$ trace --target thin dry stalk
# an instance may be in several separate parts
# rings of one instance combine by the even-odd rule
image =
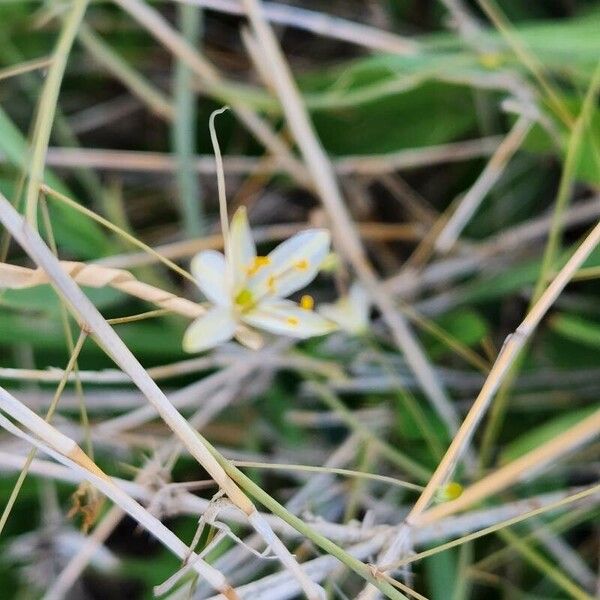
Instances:
[[[490,404],[498,387],[507,373],[518,354],[535,330],[544,316],[577,271],[600,241],[600,221],[584,240],[528,313],[514,333],[507,338],[479,394],[445,455],[429,482],[425,490],[416,503],[406,521],[412,524],[425,509],[433,497],[436,491],[450,477],[455,466]]]
[[[563,499],[504,521],[433,548],[400,560],[392,564],[384,565],[381,569],[390,570],[395,569],[401,566],[414,562],[487,535],[540,515],[560,508],[586,498],[596,496],[600,490],[600,484],[596,484]],[[389,578],[389,575],[384,574],[384,578]]]
[[[243,0],[249,19],[271,73],[273,82],[288,123],[312,177],[313,184],[319,195],[334,227],[334,237],[379,307],[392,331],[395,340],[403,350],[423,390],[443,419],[452,434],[458,427],[458,417],[454,408],[448,399],[423,351],[404,318],[396,309],[388,294],[385,293],[366,257],[358,233],[345,205],[330,162],[317,137],[287,64],[271,28],[265,19],[260,3],[255,0]]]
[[[271,600],[282,600],[292,598],[299,593],[298,587],[295,582],[288,577],[286,573],[277,573],[238,587],[241,597],[249,599],[267,597]],[[322,581],[339,566],[339,562],[332,555],[324,555],[303,563],[307,575],[316,581]],[[385,538],[385,534],[379,534],[366,541],[349,547],[348,552],[359,560],[365,560],[380,548]],[[186,597],[181,595],[176,597],[176,600],[182,600]],[[218,600],[217,597],[212,596],[209,600]]]
[[[97,525],[88,537],[87,543],[82,549],[67,565],[61,572],[59,576],[48,589],[42,600],[62,600],[89,563],[99,546],[112,532],[123,518],[124,513],[120,506],[114,505],[103,518],[99,525]],[[183,558],[187,557],[187,547],[186,552]]]
[[[204,307],[199,304],[139,281],[129,272],[124,270],[105,267],[100,265],[66,261],[60,261],[60,269],[79,285],[96,288],[111,287],[175,313],[194,319],[205,313]],[[33,269],[4,263],[0,263],[0,287],[11,289],[23,289],[51,283],[52,279],[47,272],[40,268]]]
[[[26,434],[0,414],[0,425],[7,430],[76,472],[80,474],[81,478],[91,483],[160,540],[168,548],[181,558],[185,558],[189,553],[184,543],[157,519],[151,515],[125,492],[92,461],[75,442],[38,417],[2,388],[0,388],[0,408],[24,426],[34,433],[35,437]],[[230,600],[239,598],[221,573],[199,558],[195,556],[194,566],[198,573],[207,579],[212,586]]]
[[[40,69],[45,69],[52,63],[52,59],[47,57],[41,57],[43,58],[34,59],[12,66],[0,69],[0,81],[9,78]]]
[[[522,348],[527,342],[543,317],[563,290],[572,277],[600,241],[600,224],[599,222],[578,248],[527,315],[515,332],[507,338],[479,394],[441,461],[414,506],[378,558],[378,565],[389,565],[395,563],[401,555],[409,550],[412,530],[421,522],[422,515],[432,500],[436,492],[452,477],[453,471],[461,456],[468,445],[477,426],[483,417],[497,390]],[[378,591],[371,586],[367,586],[360,595],[360,600],[372,599],[378,595]]]
[[[457,29],[460,35],[468,41],[476,40],[484,33],[482,25],[477,18],[473,15],[468,7],[460,0],[440,0],[444,5],[452,16],[452,26]]]
[[[60,368],[32,369],[0,367],[0,379],[52,383],[58,383],[66,375],[68,381],[73,381],[77,378],[83,383],[110,384],[129,383],[130,379],[123,371],[116,369],[105,369],[97,371],[78,370],[76,375],[72,373],[68,374]],[[148,368],[147,373],[156,381],[187,375],[220,367],[226,367],[246,362],[255,355],[255,351],[243,350],[239,353],[231,354],[227,353],[197,357]],[[289,354],[283,354],[275,356],[268,356],[268,367],[300,370],[317,374],[334,379],[343,379],[343,370],[335,363],[312,359],[308,357]]]
[[[87,337],[85,333],[81,332],[76,344],[73,346],[70,358],[66,368],[52,399],[45,418],[46,422],[51,422],[69,377],[73,372],[77,364],[77,359],[82,347]],[[35,449],[31,449],[23,468],[7,502],[0,517],[0,535],[3,530],[7,520],[19,494],[28,472],[29,467],[36,455]]]
[[[220,388],[232,381],[236,381],[236,376],[241,370],[241,375],[245,375],[257,366],[257,361],[265,360],[262,352],[236,362],[224,369],[195,382],[171,395],[170,401],[177,409],[181,409],[213,394]],[[156,411],[152,405],[144,405],[131,411],[104,421],[96,426],[95,431],[104,437],[109,437],[119,432],[131,430],[144,424],[156,417]],[[205,405],[208,406],[217,398],[213,396]]]
[[[143,252],[116,255],[101,259],[95,263],[109,267],[122,268],[132,268],[156,263],[159,259],[157,255],[174,260],[189,257],[202,250],[223,248],[223,239],[222,234],[212,234],[196,239],[170,243],[156,247],[156,255]],[[374,222],[366,222],[358,224],[360,235],[369,240],[386,241],[414,241],[420,239],[422,232],[420,226],[411,224],[394,224]],[[256,243],[272,242],[286,239],[308,227],[307,223],[290,223],[270,225],[253,228],[253,237]]]
[[[434,541],[438,541],[459,536],[478,531],[521,516],[538,509],[556,505],[561,506],[561,502],[567,498],[584,490],[580,488],[567,488],[567,489],[550,492],[536,496],[517,500],[513,502],[467,512],[460,515],[444,517],[430,525],[420,527],[413,532],[413,542],[415,546],[427,545]],[[600,498],[600,491],[582,502],[582,506],[590,507],[596,504]]]
[[[413,55],[419,51],[418,43],[413,40],[373,27],[323,13],[272,2],[263,2],[263,8],[267,19],[273,23],[290,26],[324,36],[335,39],[356,44],[373,50],[403,55]],[[244,11],[242,3],[236,0],[176,0],[176,1],[230,14],[243,15]]]
[[[464,161],[488,156],[493,153],[502,139],[499,135],[484,138],[450,143],[374,155],[356,155],[332,159],[333,169],[340,175],[348,175],[355,174],[367,176],[376,176],[400,170],[408,170],[438,164]],[[66,169],[74,169],[85,167],[112,172],[149,173],[173,173],[177,168],[176,158],[166,153],[146,151],[58,147],[50,147],[47,152],[46,165]],[[257,158],[240,155],[224,156],[224,170],[229,175],[243,175],[255,172],[259,169],[266,174],[271,175],[282,171],[283,166],[277,158]],[[214,156],[198,155],[193,158],[191,167],[200,174],[211,175],[215,173]],[[5,162],[9,159],[0,152],[0,161]]]
[[[534,510],[542,509],[546,512],[555,505],[560,507],[568,496],[584,491],[571,489],[546,494],[496,507],[476,511],[456,517],[445,518],[421,529],[415,530],[414,545],[429,544],[433,541],[464,534],[517,518],[521,520]],[[63,597],[93,554],[98,544],[109,535],[122,516],[122,511],[116,505],[93,531],[87,546],[68,566],[58,579],[67,582],[66,586],[57,587],[54,583],[45,600]],[[353,544],[364,541],[375,536],[381,546],[383,541],[382,535],[391,530],[386,526],[368,528],[351,524],[342,525],[320,521],[313,525],[325,535],[340,542]],[[209,507],[209,501],[183,490],[175,496],[165,496],[164,510],[166,514],[187,514],[200,515]],[[51,462],[35,459],[30,467],[33,474],[73,483],[81,481],[78,475],[68,468]],[[116,484],[139,501],[149,503],[155,494],[144,484],[113,478]],[[0,470],[20,470],[27,458],[13,454],[0,452]],[[244,520],[239,512],[224,508],[222,517],[243,526]],[[273,525],[282,535],[296,537],[297,533],[282,522],[273,520]],[[313,488],[311,498],[322,485],[314,486],[316,479],[324,478],[323,483],[330,480],[328,476],[320,475],[310,480],[307,486]],[[228,568],[220,559],[215,566],[223,572],[235,567]],[[589,501],[597,501],[598,492],[589,496]],[[357,446],[352,437],[347,439],[353,449]],[[285,574],[290,586],[294,583],[289,574]],[[331,569],[335,569],[336,563],[331,562]],[[304,563],[304,568],[309,567],[310,563]],[[300,509],[306,499],[299,504]]]
[[[421,272],[418,278],[408,273],[401,273],[388,279],[386,284],[391,292],[408,296],[418,293],[431,286],[443,284],[473,272],[484,270],[492,261],[500,257],[514,256],[525,247],[529,247],[548,233],[553,219],[553,215],[544,215],[529,220],[510,229],[501,232],[481,243],[470,247],[468,253],[463,256],[442,259],[435,262]],[[562,224],[563,228],[578,226],[597,219],[600,214],[600,198],[596,197],[573,206],[565,213]]]
[[[121,119],[128,117],[141,108],[141,103],[137,98],[133,97],[126,92],[118,96],[82,109],[74,113],[69,116],[69,124],[73,135],[78,136],[100,129],[113,123]],[[48,154],[46,164],[49,165]]]
[[[594,573],[586,563],[584,558],[578,554],[576,550],[560,535],[555,531],[553,522],[548,526],[539,519],[533,519],[528,525],[531,533],[519,540],[527,547],[526,543],[530,537],[540,542],[546,551],[563,570],[580,586],[589,591],[594,589],[595,582],[596,578]],[[570,511],[569,516],[574,513]],[[507,546],[510,552],[511,547]]]
[[[90,27],[84,23],[79,27],[78,36],[80,42],[99,64],[120,81],[133,95],[141,100],[154,114],[167,121],[172,121],[174,117],[174,109],[172,101],[163,92],[141,76],[137,71],[129,66],[108,44],[104,43],[100,37],[96,35]]]
[[[521,116],[493,155],[490,160],[473,185],[460,201],[455,211],[445,224],[434,244],[434,248],[441,253],[446,253],[454,246],[460,235],[483,201],[486,196],[501,176],[510,160],[521,145],[528,133],[532,125],[531,119],[527,116]]]
[[[436,522],[415,531],[414,540],[415,546],[427,545],[434,541],[458,536],[508,520],[530,512],[535,509],[559,503],[565,498],[582,490],[578,489],[567,489],[519,500],[503,505],[468,512],[458,516],[445,517]],[[131,496],[145,504],[150,503],[158,494],[164,497],[161,506],[165,514],[174,515],[181,514],[199,516],[208,508],[210,501],[189,492],[180,490],[175,496],[163,493],[171,486],[167,484],[156,492],[148,484],[148,470],[140,481],[131,481],[114,477],[112,479]],[[360,542],[382,532],[391,533],[390,525],[368,527],[363,524],[340,524],[319,520],[314,523],[314,527],[338,543],[350,544]],[[68,468],[49,461],[34,459],[30,467],[30,474],[71,483],[78,483],[81,479]],[[294,497],[298,497],[297,508],[301,510],[307,503],[330,484],[331,478],[324,474],[318,485],[313,484],[320,476],[310,479],[307,483]],[[25,463],[26,456],[0,450],[0,471],[5,472],[20,471]],[[266,514],[265,518],[270,520],[274,529],[284,536],[290,538],[298,538],[300,534],[282,521]],[[246,524],[245,518],[235,509],[224,508],[222,516],[229,521],[242,526]],[[93,531],[97,533],[108,517],[108,513]],[[600,495],[591,495],[589,502],[596,503]],[[100,536],[93,533],[93,537],[105,539],[109,534]],[[351,437],[347,439],[356,447],[356,439]],[[308,495],[303,493],[307,487],[313,488]],[[333,456],[327,462],[328,466],[333,459]]]
[[[450,515],[454,514],[487,498],[499,491],[506,490],[512,485],[554,463],[587,443],[600,434],[600,409],[580,422],[549,441],[503,467],[491,473],[465,489],[463,493],[458,499],[435,506],[424,512],[417,518],[411,517],[411,524],[418,527],[432,524]]]
[[[194,428],[202,427],[206,422],[207,412],[203,407],[190,421]],[[289,526],[277,519],[267,516],[263,516],[264,519],[269,521],[273,527],[285,532],[286,535],[290,535],[291,532]],[[205,506],[205,501],[195,497],[190,498],[192,509],[194,511],[203,511]],[[396,592],[393,588],[388,588],[388,592],[392,598],[401,598],[402,596]],[[209,412],[208,418],[210,419],[215,414],[211,411],[207,411]],[[87,555],[90,556],[93,554],[92,549],[88,547],[89,551]],[[333,525],[335,532],[339,531],[340,527]],[[80,566],[86,563],[84,560],[81,561],[77,560]],[[330,550],[332,554],[336,553],[335,547]],[[72,576],[74,573],[73,569],[68,569]],[[312,481],[318,480],[320,476],[316,476]],[[163,448],[168,455],[168,447]],[[350,447],[355,448],[355,444],[353,442]],[[164,456],[165,452],[161,451],[159,453]],[[61,577],[61,581],[65,582],[65,579]],[[327,531],[324,533],[329,537]],[[337,552],[337,556],[342,557]],[[56,585],[58,586],[59,582],[57,581]],[[208,404],[205,408],[209,408]],[[71,565],[76,561],[72,561]],[[296,589],[298,589],[298,585],[296,585]],[[173,446],[170,443],[168,446]],[[283,525],[283,531],[281,528]]]
[[[330,488],[334,480],[331,474],[323,473],[310,478],[300,489],[296,491],[286,504],[286,509],[295,514],[301,513],[316,498],[322,496],[325,491]],[[357,436],[351,434],[328,458],[325,462],[325,467],[339,467],[347,464],[354,459],[359,445]],[[247,552],[243,551],[241,547],[234,547],[216,561],[215,566],[232,577],[239,581],[237,576],[243,563],[247,558]],[[246,539],[245,543],[253,548],[257,546],[259,540],[255,535]],[[323,533],[332,540],[331,530]],[[339,532],[340,526],[332,524]]]
[[[61,598],[73,585],[93,556],[98,546],[105,541],[124,515],[118,507],[114,507],[104,518],[80,553],[71,560],[61,572],[50,588],[51,597]],[[162,472],[168,472],[168,467],[162,465],[170,454],[170,461],[172,465],[181,448],[175,437],[171,437],[165,444],[155,451],[155,456],[144,465],[138,472],[134,481],[128,484],[137,487],[145,501],[156,504],[157,496],[162,493],[160,489],[156,496],[149,496],[146,492],[148,485],[158,481]],[[215,393],[198,414],[190,419],[190,424],[197,429],[201,428],[210,418],[201,419],[205,415],[214,416],[227,402],[231,400],[236,390],[231,385],[231,380],[238,381],[233,373],[228,373],[226,380],[230,382],[229,386],[224,393]],[[179,508],[173,506],[173,501],[169,502],[167,497],[165,501],[160,501],[164,506],[163,511],[169,512],[181,510],[185,504],[185,500],[180,494],[172,499]],[[210,506],[210,502],[189,494],[188,498],[198,509],[198,514],[203,514]],[[243,377],[247,370],[243,369],[237,376]],[[239,511],[234,511],[237,517],[242,516]],[[196,397],[203,395],[199,393],[195,393]],[[196,384],[195,392],[199,391]],[[262,518],[269,519],[269,515]]]

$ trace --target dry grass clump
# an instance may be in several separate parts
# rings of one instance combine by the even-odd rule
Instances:
[[[0,52],[6,60],[0,111],[1,332],[0,468],[3,472],[0,581],[19,598],[91,598],[94,576],[102,597],[135,597],[202,598],[360,598],[594,597],[599,593],[597,515],[600,490],[598,471],[600,323],[597,312],[600,228],[598,115],[597,11],[575,1],[577,14],[527,26],[528,7],[516,9],[513,23],[493,1],[478,0],[476,11],[459,1],[442,0],[432,16],[420,7],[302,7],[256,0],[196,0],[168,2],[74,0],[64,3],[26,3],[2,8],[13,31],[0,24]],[[184,355],[181,338],[193,321],[195,339],[186,348],[211,348],[199,356]],[[223,332],[210,320],[219,313],[232,331]]]

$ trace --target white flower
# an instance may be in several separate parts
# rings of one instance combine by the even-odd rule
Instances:
[[[340,328],[353,335],[360,335],[365,333],[368,329],[369,324],[370,302],[366,290],[356,281],[350,288],[348,295],[341,297],[334,303],[321,305],[318,310],[321,315],[337,324]]]
[[[313,229],[298,233],[282,243],[267,256],[258,256],[244,207],[237,210],[231,222],[229,235],[226,241],[226,256],[219,252],[211,250],[201,252],[192,259],[191,270],[199,288],[213,305],[206,314],[193,322],[185,332],[183,343],[184,351],[197,352],[214,347],[231,339],[234,335],[243,343],[251,346],[254,332],[246,326],[259,328],[275,334],[280,334],[298,338],[306,338],[328,333],[336,329],[336,325],[324,317],[312,311],[313,302],[311,296],[304,296],[300,305],[284,298],[305,286],[314,279],[329,250],[330,236],[326,230]]]

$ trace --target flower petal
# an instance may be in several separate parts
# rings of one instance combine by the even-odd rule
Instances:
[[[323,261],[329,252],[330,236],[328,230],[312,229],[298,233],[282,243],[268,255],[269,263],[248,281],[248,286],[258,298],[266,293],[276,297],[283,298],[304,287],[315,278]]]
[[[187,352],[200,352],[214,347],[229,340],[233,337],[237,324],[233,311],[229,308],[225,307],[215,306],[204,315],[193,322],[186,331],[183,338],[183,349]]]
[[[192,274],[198,286],[209,301],[221,306],[231,306],[231,296],[227,282],[226,263],[225,258],[222,253],[214,250],[207,250],[199,253],[192,259],[191,266]]]
[[[346,331],[352,334],[360,334],[365,332],[368,327],[369,321],[370,303],[368,295],[363,286],[356,282],[351,287],[347,296],[342,297],[332,304],[323,304],[319,306],[318,312],[325,317],[333,321]]]
[[[264,340],[262,335],[254,329],[243,325],[239,325],[235,333],[235,338],[239,343],[248,348],[254,350],[260,350],[264,345]]]
[[[242,320],[252,326],[274,333],[302,339],[326,334],[334,331],[337,327],[333,322],[310,310],[301,309],[296,303],[288,300],[274,299],[261,302],[258,306],[242,316]]]
[[[252,265],[256,256],[256,250],[248,220],[246,208],[242,206],[235,213],[230,223],[229,258],[231,262],[233,281],[233,289],[236,290],[245,282],[248,276],[248,270]]]

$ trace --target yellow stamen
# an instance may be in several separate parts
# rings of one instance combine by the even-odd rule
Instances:
[[[274,293],[276,292],[276,276],[272,275],[268,277],[266,284],[269,291],[269,292]]]
[[[235,298],[235,303],[240,306],[245,307],[252,305],[254,300],[252,292],[249,289],[245,288],[239,292]]]
[[[296,317],[287,317],[286,322],[290,325],[295,327],[299,325],[299,319]]]
[[[271,264],[271,259],[266,256],[256,256],[251,264],[247,269],[247,275],[251,276],[255,275],[261,268],[270,264]]]
[[[459,483],[455,481],[450,481],[438,491],[437,498],[440,502],[445,502],[454,500],[461,496],[463,491],[463,486]]]
[[[296,261],[294,265],[296,269],[304,271],[308,269],[310,265],[308,260],[306,259],[302,259],[297,261]]]
[[[306,294],[301,297],[300,302],[300,307],[305,310],[312,310],[314,307],[314,301],[313,297],[307,294]]]

